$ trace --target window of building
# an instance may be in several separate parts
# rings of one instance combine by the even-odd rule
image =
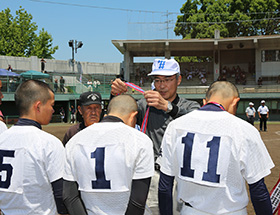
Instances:
[[[280,54],[279,50],[263,50],[262,53],[262,62],[271,62],[280,61]]]

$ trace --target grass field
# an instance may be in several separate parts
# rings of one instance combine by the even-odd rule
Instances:
[[[274,162],[275,166],[272,170],[271,174],[265,178],[265,182],[269,191],[271,191],[271,190],[277,181],[279,177],[280,169],[280,157],[278,153],[280,152],[280,122],[268,122],[268,131],[266,132],[261,132],[261,135],[264,142]],[[54,135],[60,139],[61,141],[67,129],[73,124],[65,123],[53,123],[46,126],[43,126],[43,130],[44,130]],[[252,206],[251,201],[248,206],[248,213],[249,215],[253,215],[255,214]],[[259,124],[257,122],[254,127],[259,128]]]

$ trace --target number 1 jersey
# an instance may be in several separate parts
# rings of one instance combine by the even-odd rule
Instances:
[[[81,197],[89,214],[109,214],[120,215],[125,213],[130,196],[131,184],[133,179],[144,179],[152,176],[154,172],[154,163],[152,143],[148,136],[135,129],[128,126],[121,122],[102,122],[91,125],[78,133],[66,144],[66,162],[64,179],[70,181],[77,181],[81,193]]]

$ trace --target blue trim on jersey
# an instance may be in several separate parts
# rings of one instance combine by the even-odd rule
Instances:
[[[41,125],[37,122],[33,120],[29,119],[21,118],[19,118],[18,122],[14,125],[17,126],[34,126],[40,129],[42,129]]]
[[[210,111],[225,111],[219,106],[223,106],[222,105],[218,106],[217,104],[211,103],[207,103],[207,104],[203,106],[199,109],[197,110]]]

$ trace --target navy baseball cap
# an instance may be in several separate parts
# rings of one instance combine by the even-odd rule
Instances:
[[[85,105],[97,104],[101,105],[102,98],[100,93],[98,92],[86,92],[81,94],[79,99],[80,105],[87,106]]]

